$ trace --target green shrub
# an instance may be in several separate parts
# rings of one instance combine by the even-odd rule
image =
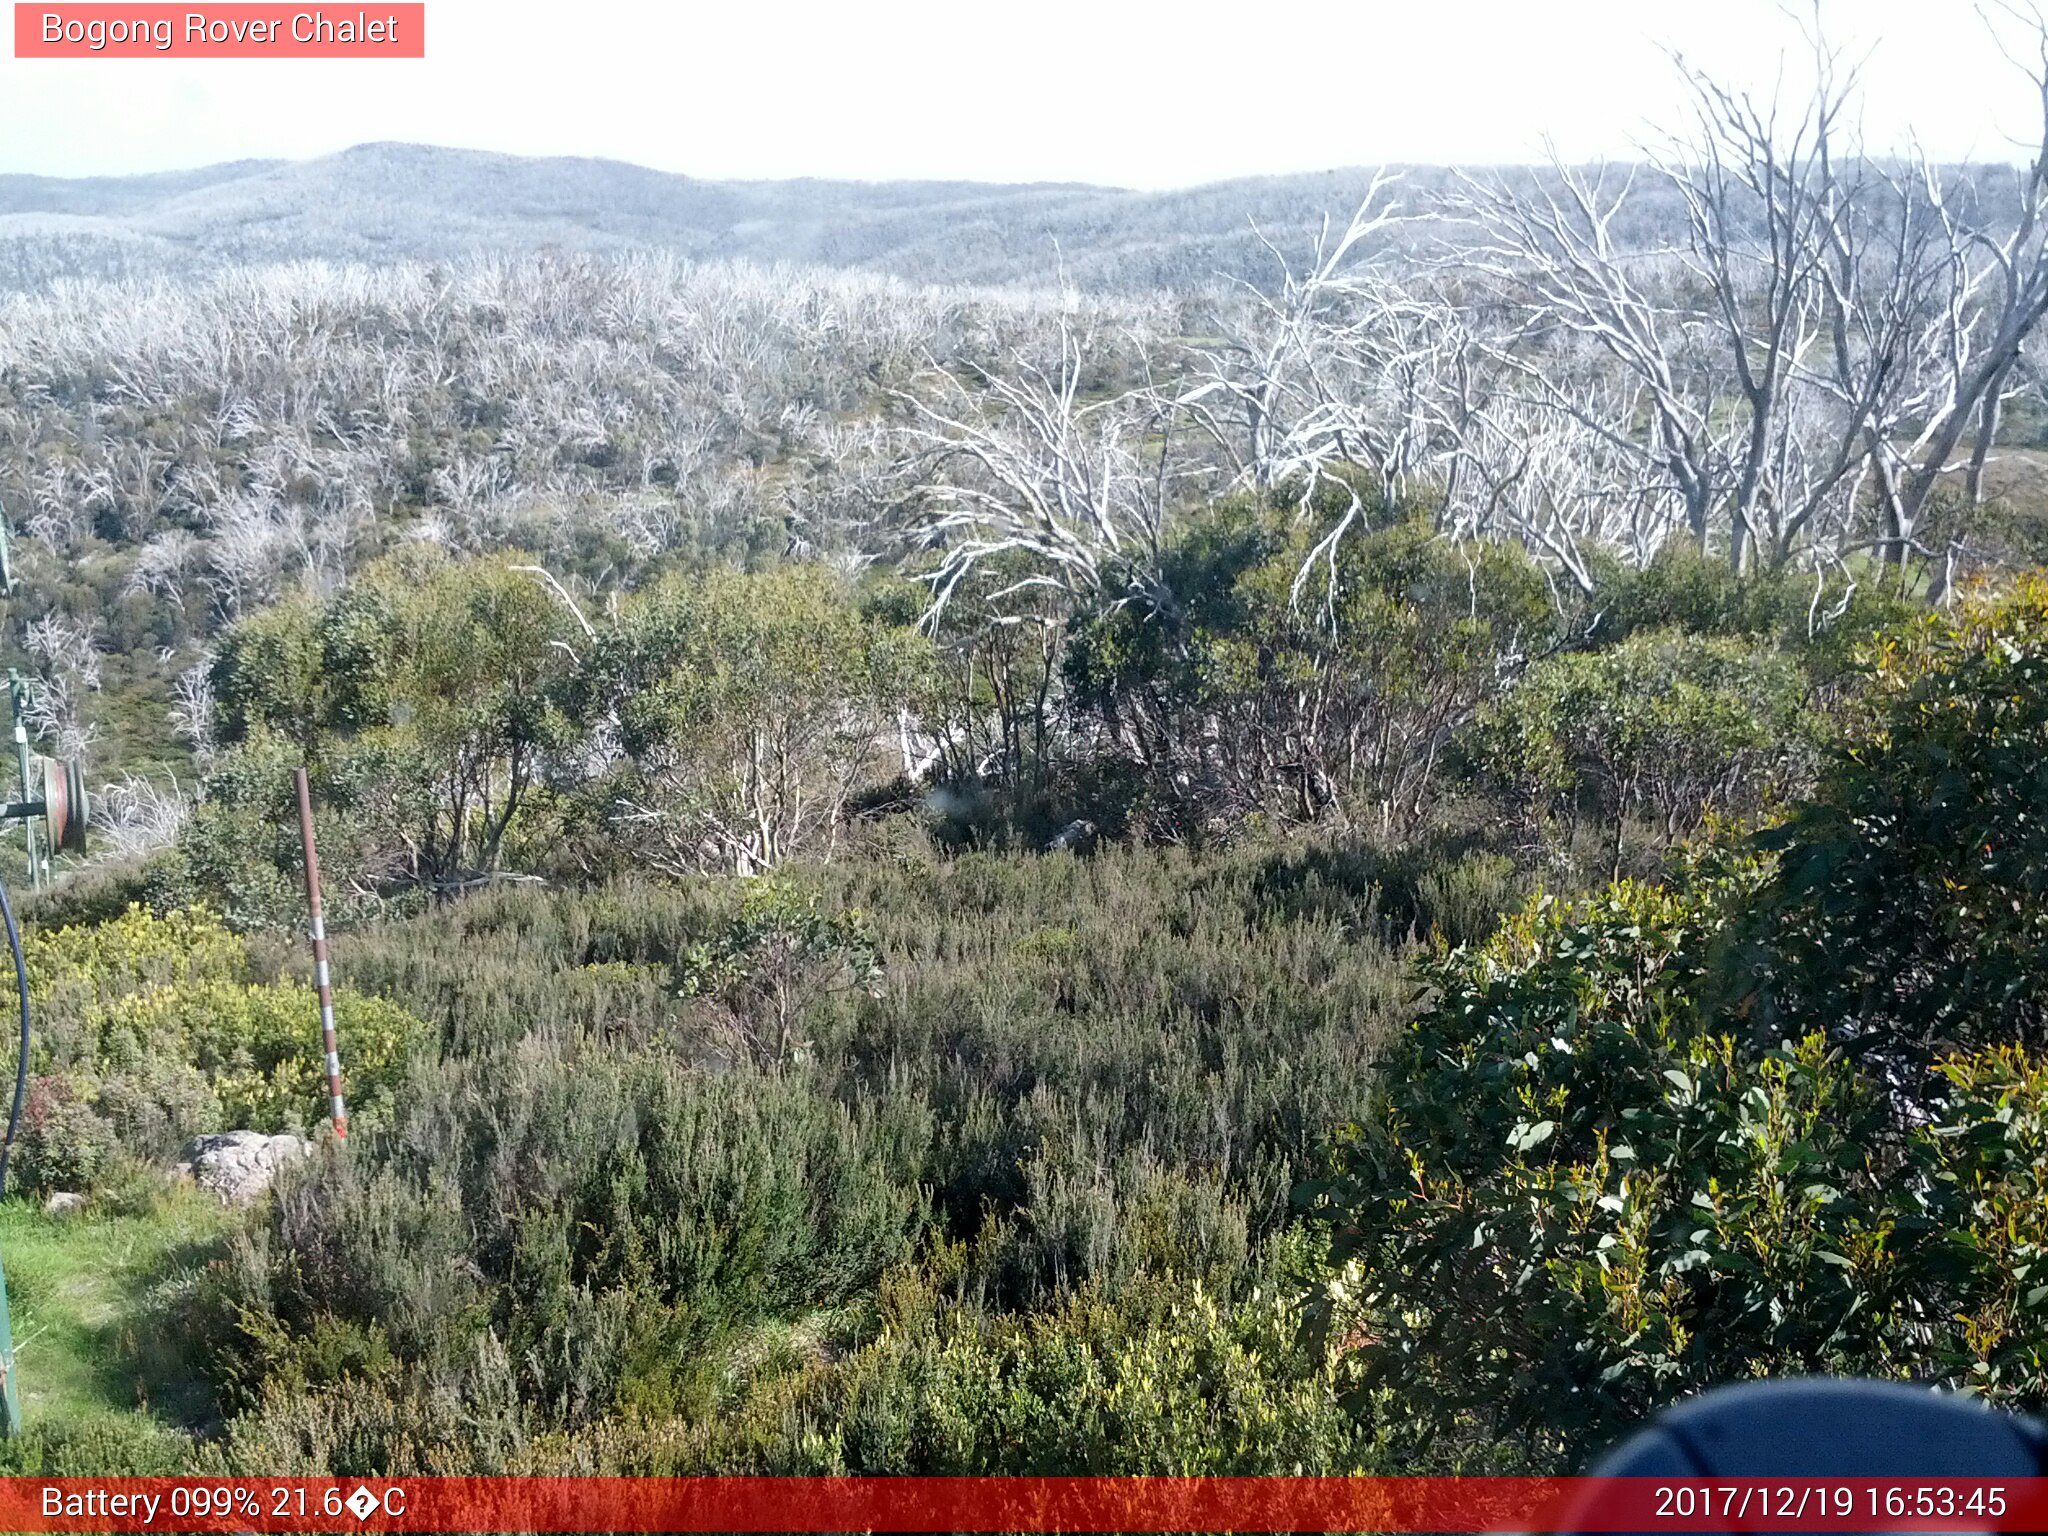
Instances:
[[[1739,867],[1680,895],[1627,884],[1578,904],[1539,900],[1480,949],[1438,955],[1422,967],[1433,998],[1391,1057],[1380,1111],[1336,1144],[1328,1177],[1305,1184],[1301,1195],[1332,1227],[1335,1259],[1349,1266],[1326,1300],[1328,1325],[1349,1330],[1364,1380],[1394,1393],[1426,1437],[1524,1446],[1538,1461],[1567,1467],[1671,1399],[1725,1381],[1767,1374],[1841,1373],[1931,1379],[2028,1407],[2048,1400],[2048,1333],[2041,1326],[2048,1065],[2011,1047],[1945,1062],[1925,1114],[1901,1125],[1896,1083],[1862,1071],[1819,1032],[1771,1043],[1702,1007],[1723,938],[1765,875]]]
[[[180,1155],[196,1136],[224,1129],[244,1127],[278,1129],[281,1125],[257,1127],[224,1114],[222,1102],[206,1072],[197,1064],[160,1052],[137,1053],[125,1066],[110,1066],[97,1088],[97,1109],[112,1128],[119,1145],[135,1158],[162,1166]]]
[[[807,1055],[813,1044],[802,1036],[802,1019],[829,997],[851,991],[875,992],[881,984],[882,966],[868,922],[858,909],[832,909],[818,891],[805,889],[785,877],[757,879],[747,885],[731,922],[711,940],[691,947],[682,964],[682,992],[711,1006],[725,1032],[759,1063],[771,1064]]]
[[[439,1364],[489,1322],[522,1361],[522,1390],[550,1423],[576,1423],[629,1407],[675,1407],[702,1391],[704,1347],[745,1321],[844,1300],[904,1256],[926,1219],[916,1176],[932,1128],[914,1101],[844,1109],[789,1081],[752,1075],[702,1076],[673,1061],[592,1045],[564,1054],[529,1050],[425,1073],[397,1097],[390,1131],[368,1137],[276,1201],[268,1243],[244,1258],[226,1314],[239,1341],[223,1344],[225,1374],[250,1388],[284,1374],[313,1381],[378,1374],[378,1361]]]
[[[1869,714],[1829,758],[1816,793],[1762,839],[1778,870],[1728,974],[1732,998],[1770,1029],[1824,1029],[1872,1061],[1889,1063],[1910,1092],[1933,1087],[1926,1068],[1944,1051],[2015,1041],[2048,1046],[2048,654],[2048,578],[2035,576],[2002,593],[1980,593],[1952,617],[1931,618],[1879,649]]]
[[[1337,1363],[1330,1354],[1300,1347],[1298,1320],[1285,1304],[1267,1295],[1231,1305],[1192,1285],[1147,1308],[1136,1296],[1119,1305],[1092,1291],[1025,1318],[1000,1318],[957,1307],[905,1335],[887,1334],[835,1368],[741,1406],[710,1455],[736,1469],[867,1475],[1325,1475],[1373,1466],[1372,1441],[1340,1402]]]
[[[857,910],[884,979],[873,989],[832,984],[797,1012],[809,1052],[766,1068],[730,1059],[681,981],[752,931],[730,881],[499,891],[350,935],[350,976],[441,1026],[444,1055],[419,1059],[395,1093],[389,1120],[285,1185],[263,1231],[218,1272],[196,1328],[237,1417],[233,1454],[291,1465],[500,1467],[513,1452],[650,1464],[787,1468],[829,1464],[835,1397],[786,1442],[751,1415],[803,1388],[825,1352],[849,1362],[887,1327],[906,1339],[968,1300],[993,1328],[1196,1283],[1228,1315],[1251,1284],[1292,1295],[1300,1283],[1260,1269],[1287,1224],[1287,1191],[1328,1130],[1367,1098],[1382,1033],[1406,1006],[1408,984],[1375,925],[1360,932],[1321,908],[1262,912],[1264,857],[1109,848],[1088,859],[996,856],[864,858],[745,887],[800,931]],[[1281,1358],[1208,1332],[1174,1407],[1177,1424],[1201,1424],[1203,1383],[1300,1404],[1290,1446],[1346,1433],[1319,1355]],[[1033,1432],[1037,1465],[1052,1465],[1058,1417],[1075,1411],[1077,1384]],[[914,1254],[951,1254],[929,1288],[903,1279]],[[976,1430],[979,1457],[1000,1455],[998,1427]],[[1162,1352],[1180,1335],[1147,1321]],[[1171,1454],[1197,1455],[1191,1426]]]
[[[328,1093],[316,993],[301,981],[255,982],[247,943],[204,908],[157,913],[135,905],[108,923],[30,931],[25,944],[36,1027],[32,1061],[45,1068],[24,1135],[23,1173],[35,1186],[84,1188],[113,1147],[143,1162],[167,1163],[197,1134],[225,1128],[304,1129],[326,1118]],[[391,1002],[336,989],[337,1027],[352,1110],[379,1117],[411,1054],[428,1039],[424,1022]]]
[[[1623,832],[1631,817],[1653,821],[1667,842],[1696,830],[1710,813],[1746,814],[1804,781],[1814,745],[1803,674],[1791,657],[1734,640],[1660,631],[1635,635],[1606,651],[1558,654],[1538,662],[1501,701],[1489,708],[1463,739],[1464,753],[1482,777],[1538,814],[1562,813],[1571,820],[1587,810],[1611,832],[1616,877],[1620,874]]]
[[[943,1297],[941,1276],[906,1270],[888,1280],[882,1331],[848,1348],[796,1334],[726,1378],[715,1414],[636,1411],[565,1430],[540,1423],[519,1404],[514,1358],[484,1337],[429,1390],[423,1381],[352,1381],[342,1388],[272,1389],[230,1424],[226,1458],[251,1472],[399,1472],[487,1468],[530,1475],[1153,1474],[1289,1475],[1385,1470],[1380,1434],[1342,1401],[1342,1373],[1334,1353],[1305,1340],[1296,1308],[1267,1291],[1225,1300],[1193,1284],[1150,1284],[1114,1299],[1094,1290],[1027,1317],[1008,1317]]]
[[[1723,920],[1713,902],[1627,886],[1577,905],[1539,901],[1482,948],[1426,963],[1435,999],[1395,1052],[1379,1117],[1338,1149],[1332,1179],[1309,1190],[1334,1221],[1338,1258],[1351,1262],[1367,1379],[1398,1386],[1405,1405],[1425,1422],[1572,1456],[1598,1446],[1665,1400],[1716,1382],[1766,1372],[1881,1369],[1895,1294],[1870,1165],[1883,1102],[1816,1038],[1752,1055],[1702,1021],[1694,1004],[1705,951]]]
[[[133,904],[115,920],[92,925],[30,930],[24,941],[33,1007],[49,1028],[67,1035],[112,1001],[149,990],[196,982],[240,979],[246,972],[247,952],[243,943],[209,912],[197,908],[160,915]],[[95,1048],[89,1034],[70,1044],[83,1053]],[[66,1046],[53,1043],[53,1052],[62,1060]]]
[[[78,928],[117,921],[134,906],[153,907],[156,888],[164,876],[165,850],[144,858],[99,861],[69,874],[43,891],[27,891],[13,897],[18,916],[26,929],[51,930],[66,927]]]
[[[142,1414],[109,1414],[68,1421],[29,1422],[21,1435],[0,1440],[0,1475],[15,1477],[188,1477],[205,1462],[202,1449],[193,1439]]]
[[[2006,1045],[1941,1063],[1943,1085],[1934,1118],[1916,1130],[1910,1148],[1909,1204],[1900,1221],[1918,1241],[1912,1253],[1918,1320],[1933,1336],[1930,1365],[1944,1377],[1989,1400],[2036,1412],[2048,1401],[2048,1058]]]
[[[676,873],[703,871],[763,872],[794,856],[830,856],[843,834],[846,803],[857,787],[876,778],[877,740],[891,736],[931,660],[930,646],[916,630],[860,603],[844,583],[815,565],[756,572],[718,571],[664,578],[622,604],[615,623],[590,642],[590,659],[570,693],[584,726],[615,725],[624,756],[587,797],[599,835],[638,866]]]
[[[1431,864],[1414,877],[1413,890],[1418,926],[1455,946],[1480,942],[1494,930],[1503,914],[1527,900],[1527,883],[1511,858],[1505,855],[1481,850]]]
[[[29,1081],[22,1120],[9,1165],[10,1187],[36,1196],[61,1189],[76,1192],[92,1189],[96,1175],[111,1161],[118,1144],[114,1126],[96,1110],[93,1084],[68,1076],[34,1076]]]
[[[1599,613],[1589,639],[1608,646],[1641,632],[1676,629],[1698,636],[1734,637],[1775,645],[1800,659],[1818,678],[1836,675],[1852,661],[1854,651],[1874,632],[1910,623],[1924,612],[1923,604],[1898,592],[1896,573],[1876,564],[1856,561],[1822,576],[1788,567],[1737,575],[1726,559],[1707,554],[1688,540],[1671,540],[1642,568],[1604,567],[1592,603]]]
[[[1553,634],[1560,622],[1538,568],[1519,548],[1492,541],[1456,546],[1407,508],[1390,508],[1388,525],[1343,542],[1326,563],[1313,555],[1313,539],[1293,513],[1234,502],[1190,523],[1171,552],[1167,577],[1182,606],[1170,617],[1127,606],[1077,622],[1065,663],[1070,696],[1138,764],[1170,814],[1162,830],[1214,829],[1256,812],[1302,823],[1335,815],[1388,832],[1422,823],[1449,738],[1496,689],[1508,659]]]
[[[214,979],[128,995],[109,1006],[101,1024],[103,1061],[110,1070],[164,1060],[196,1068],[215,1097],[224,1124],[268,1131],[305,1128],[327,1117],[328,1095],[317,994],[311,986],[295,982],[254,985]],[[337,1035],[352,1107],[376,1112],[387,1100],[411,1051],[423,1040],[424,1025],[394,1003],[337,989],[334,998]]]

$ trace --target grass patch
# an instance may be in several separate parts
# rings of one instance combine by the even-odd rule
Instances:
[[[170,1290],[190,1282],[240,1216],[195,1190],[170,1189],[137,1208],[106,1209],[53,1218],[25,1199],[0,1202],[0,1263],[4,1263],[16,1351],[24,1425],[31,1432],[139,1415],[156,1426],[200,1427],[215,1418],[206,1386],[182,1359],[178,1341],[151,1325],[152,1304]]]

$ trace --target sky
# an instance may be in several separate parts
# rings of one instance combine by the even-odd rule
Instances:
[[[1058,180],[1161,189],[1247,175],[1399,162],[1475,165],[1540,159],[1547,138],[1570,160],[1628,156],[1681,106],[1668,50],[1676,49],[1728,82],[1763,93],[1801,73],[1803,5],[1767,0],[970,0],[427,0],[427,58],[403,60],[0,59],[0,171],[76,176],[185,168],[238,158],[309,158],[373,140],[398,140],[535,155],[599,155],[706,178]],[[1828,35],[1864,64],[1863,129],[1872,149],[1899,149],[1911,136],[1939,159],[2012,158],[2015,138],[2039,137],[2038,106],[1968,0],[1822,0]],[[326,7],[347,16],[376,0]]]

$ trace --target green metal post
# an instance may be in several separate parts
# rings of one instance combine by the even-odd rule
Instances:
[[[16,1357],[5,1284],[4,1269],[0,1269],[0,1433],[9,1438],[18,1437],[23,1426],[17,1384]]]
[[[27,803],[32,797],[29,776],[30,769],[27,732],[24,714],[24,686],[18,670],[10,668],[8,674],[11,715],[17,760],[20,800]],[[0,513],[0,596],[11,600],[14,590],[14,576],[11,553],[11,537],[6,517]],[[43,872],[38,853],[36,834],[32,820],[23,819],[24,843],[32,889],[41,889]]]
[[[30,757],[24,712],[23,683],[18,671],[10,668],[8,676],[19,784],[19,799],[25,803],[33,799],[30,784]],[[24,818],[22,822],[32,890],[40,890],[43,885],[43,873],[33,819]]]

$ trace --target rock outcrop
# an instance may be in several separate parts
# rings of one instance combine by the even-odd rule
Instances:
[[[193,1141],[181,1170],[188,1171],[200,1186],[214,1193],[225,1204],[247,1204],[266,1194],[280,1169],[310,1154],[311,1144],[303,1138],[289,1134],[274,1135],[252,1130],[238,1130],[200,1136]]]

